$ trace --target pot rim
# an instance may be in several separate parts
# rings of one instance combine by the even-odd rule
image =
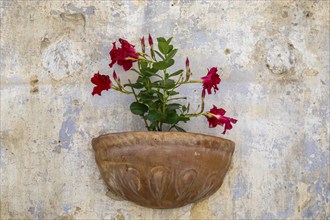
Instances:
[[[182,135],[191,136],[191,135],[195,136],[197,135],[213,139],[221,140],[224,141],[232,143],[229,145],[232,146],[233,146],[233,152],[235,148],[235,142],[231,140],[213,135],[206,134],[194,132],[188,132],[170,131],[126,131],[122,132],[114,132],[106,133],[92,139],[92,144],[95,151],[95,146],[104,138],[110,136],[120,135],[131,134],[143,134],[147,133],[153,135],[168,135],[172,133],[181,133]]]

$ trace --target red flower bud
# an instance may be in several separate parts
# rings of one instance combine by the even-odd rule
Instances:
[[[189,68],[189,60],[187,56],[186,63],[186,68]]]
[[[186,80],[187,82],[192,74],[190,70],[189,64],[189,60],[187,56],[186,61]]]
[[[149,33],[148,41],[150,46],[153,46],[153,40],[150,34]]]
[[[142,52],[145,53],[145,41],[144,36],[140,39],[141,43]]]
[[[117,75],[115,71],[113,73],[113,77],[116,82],[117,79]]]

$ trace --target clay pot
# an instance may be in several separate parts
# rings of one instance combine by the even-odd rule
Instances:
[[[125,132],[123,133],[112,133],[100,136],[92,140],[92,145],[95,151],[95,156],[101,175],[108,186],[110,191],[115,195],[143,206],[153,208],[175,208],[204,199],[217,191],[220,187],[231,162],[232,155],[234,151],[235,143],[229,140],[212,136],[200,134],[179,132]]]

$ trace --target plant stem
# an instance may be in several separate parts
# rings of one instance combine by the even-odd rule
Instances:
[[[201,109],[199,113],[189,114],[187,114],[187,116],[192,117],[197,117],[204,114],[203,112],[204,110],[205,105],[204,101],[204,97],[202,95],[201,102]],[[196,112],[198,109],[197,107],[197,109]]]
[[[162,108],[162,114],[164,115],[166,111],[166,105],[168,97],[167,96],[167,88],[166,90],[165,86],[167,83],[167,75],[166,77],[167,73],[166,70],[167,69],[163,70],[163,74],[164,72],[163,77],[164,75],[163,80],[163,87],[164,85],[163,92]],[[162,128],[163,122],[160,122],[160,128],[162,131]]]
[[[116,86],[112,85],[112,87],[111,88],[122,93],[127,94],[131,94],[133,93],[126,90],[122,87],[120,88]]]
[[[202,83],[202,80],[192,80],[188,81],[178,82],[176,86],[174,87],[177,88],[180,86],[180,85],[194,83]]]
[[[133,87],[131,87],[132,91],[137,102],[139,102],[138,98]],[[144,116],[142,116],[143,119],[148,130],[149,130],[149,127],[147,122]],[[131,85],[131,82],[129,78],[128,80]]]

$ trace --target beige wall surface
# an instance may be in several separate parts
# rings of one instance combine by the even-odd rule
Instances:
[[[126,0],[64,1],[56,0],[1,0],[1,39],[0,43],[1,91],[1,125],[0,140],[1,194],[0,219],[241,219],[274,219],[329,218],[329,22],[329,0],[242,0],[238,1],[176,0]],[[90,139],[104,133],[124,131],[143,130],[144,124],[138,117],[131,115],[128,106],[133,99],[112,91],[104,92],[102,96],[92,97],[91,76],[98,71],[104,74],[110,74],[108,54],[114,40],[123,37],[138,46],[140,37],[150,33],[154,36],[174,37],[173,42],[179,49],[176,65],[183,67],[187,55],[190,59],[191,67],[195,79],[205,75],[208,68],[215,66],[222,67],[222,80],[218,96],[208,96],[206,108],[215,104],[226,109],[238,122],[225,137],[236,142],[236,149],[231,167],[221,188],[207,200],[173,210],[155,210],[141,207],[126,201],[116,201],[106,196],[107,190],[95,163]],[[209,129],[205,118],[198,118],[182,126],[189,131],[221,136],[221,129]],[[181,90],[188,95],[193,106],[198,104],[201,90],[199,86],[191,84]],[[116,67],[124,82],[133,73],[125,73]]]

